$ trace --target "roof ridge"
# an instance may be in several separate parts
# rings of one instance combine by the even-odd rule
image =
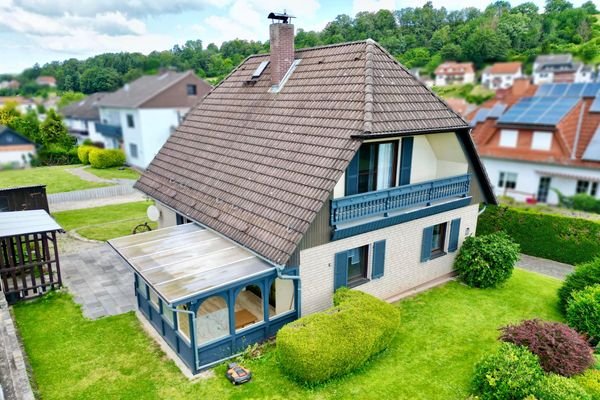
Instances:
[[[367,40],[365,63],[365,83],[364,112],[363,133],[372,133],[373,111],[374,106],[373,97],[374,90],[373,87],[374,77],[373,75],[374,41],[370,39]]]
[[[296,48],[294,52],[308,51],[325,49],[326,48],[330,48],[346,46],[359,44],[364,43],[374,42],[373,39],[367,38],[369,39],[365,39],[353,41],[338,43],[302,48]],[[243,61],[245,61],[251,58],[269,56],[270,52],[264,53],[258,53],[250,55]]]

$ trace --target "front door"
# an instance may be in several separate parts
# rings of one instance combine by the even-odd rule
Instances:
[[[550,187],[551,179],[550,177],[540,177],[537,196],[537,201],[542,203],[546,203],[547,201],[549,191]]]

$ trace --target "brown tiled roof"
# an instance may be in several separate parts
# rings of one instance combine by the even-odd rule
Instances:
[[[98,92],[90,95],[80,101],[69,104],[60,110],[61,114],[70,119],[93,120],[99,120],[98,102],[108,93],[104,92]]]
[[[250,56],[197,106],[167,141],[136,185],[139,189],[176,210],[232,239],[277,264],[285,264],[325,202],[361,143],[355,135],[393,133],[397,134],[468,128],[467,124],[377,44],[369,40],[296,51],[296,58],[301,60],[279,93],[270,93],[270,67],[266,69],[256,82],[247,83],[257,66],[268,59],[268,55]]]
[[[473,63],[459,63],[452,61],[448,61],[450,62],[445,62],[437,67],[434,72],[437,75],[441,74],[448,75],[462,75],[466,73],[474,73],[475,71]]]

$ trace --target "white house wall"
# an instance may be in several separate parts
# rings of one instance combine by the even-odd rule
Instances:
[[[302,283],[302,314],[305,315],[324,310],[332,305],[332,298],[334,290],[334,257],[336,253],[361,246],[368,245],[381,240],[386,240],[384,275],[380,278],[372,280],[354,288],[384,299],[388,299],[423,284],[452,273],[454,260],[457,252],[449,253],[443,256],[424,262],[420,261],[421,244],[424,228],[440,223],[449,222],[457,218],[461,218],[459,241],[459,247],[464,240],[467,232],[471,235],[475,232],[478,214],[478,204],[470,206],[423,218],[318,246],[300,252],[300,275]],[[372,261],[372,245],[370,249],[370,264]],[[369,263],[369,277],[371,268]]]
[[[165,109],[138,109],[137,114],[139,121],[140,132],[143,136],[138,145],[139,156],[136,165],[142,168],[146,168],[164,144],[173,131],[176,129],[180,121],[180,115],[183,116],[184,112],[170,108]],[[127,146],[126,151],[129,150]]]
[[[34,149],[28,150],[13,150],[5,151],[4,149],[0,149],[0,168],[4,164],[13,164],[15,163],[21,166],[29,164],[30,156],[36,153]],[[23,158],[26,158],[24,163]]]

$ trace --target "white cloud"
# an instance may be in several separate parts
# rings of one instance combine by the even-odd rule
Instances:
[[[371,12],[375,12],[381,9],[385,9],[394,10],[398,8],[398,3],[394,0],[354,0],[352,6],[352,16],[356,15],[359,12],[366,11]],[[402,4],[401,7],[406,7],[406,5]]]

